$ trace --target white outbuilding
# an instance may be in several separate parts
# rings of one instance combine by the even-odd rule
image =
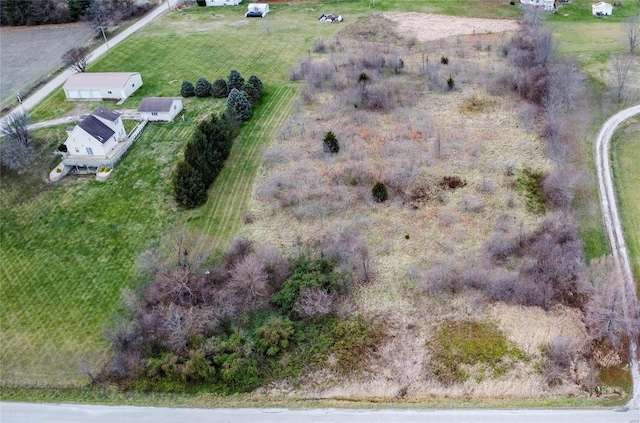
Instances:
[[[248,6],[248,10],[245,15],[245,17],[264,17],[268,12],[269,14],[269,4],[265,3],[250,3]]]
[[[594,16],[611,16],[613,7],[611,4],[604,2],[597,2],[599,3],[592,4],[592,12]]]
[[[122,100],[127,98],[143,85],[142,79],[140,73],[136,72],[85,72],[75,74],[69,77],[65,83],[63,89],[68,100]]]
[[[138,110],[139,111],[141,120],[171,122],[183,109],[183,103],[181,98],[163,97],[149,97],[143,99],[140,104]]]
[[[205,5],[208,6],[235,6],[239,5],[242,1],[243,0],[205,0]]]

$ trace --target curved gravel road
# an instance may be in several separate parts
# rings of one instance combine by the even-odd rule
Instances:
[[[631,269],[630,262],[623,232],[614,189],[610,158],[610,140],[616,128],[626,120],[640,113],[640,104],[619,112],[606,121],[599,133],[595,145],[595,157],[601,205],[605,228],[616,267],[623,277],[622,299],[630,342],[630,363],[633,380],[633,396],[628,405],[631,409],[640,410],[640,360],[638,348],[638,329],[633,322],[638,320],[631,319],[640,315],[637,297],[635,281]]]

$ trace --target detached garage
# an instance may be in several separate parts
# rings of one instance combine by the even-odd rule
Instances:
[[[144,98],[141,102],[138,110],[141,116],[141,120],[171,122],[180,112],[183,108],[182,98],[178,98],[148,97],[150,98]]]
[[[119,100],[126,99],[138,89],[143,84],[140,73],[136,72],[107,72],[103,73],[95,72],[86,72],[72,75],[65,83],[63,87],[67,100]]]

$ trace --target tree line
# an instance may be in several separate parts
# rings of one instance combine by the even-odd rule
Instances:
[[[186,145],[184,151],[184,159],[177,164],[173,179],[174,198],[179,205],[185,208],[195,208],[205,203],[207,199],[207,190],[221,171],[230,152],[236,131],[240,123],[250,118],[252,110],[252,102],[249,98],[255,103],[259,100],[263,90],[262,81],[255,75],[250,76],[249,83],[244,83],[244,80],[238,71],[232,70],[229,75],[228,82],[221,80],[225,87],[231,87],[230,91],[225,88],[227,94],[227,107],[225,113],[218,115],[214,113],[207,119],[198,124],[192,138]],[[211,93],[211,86],[205,78],[200,78],[195,88],[188,80],[183,83],[181,92],[183,96],[191,96],[190,83],[194,93],[204,85],[207,93]],[[250,98],[245,92],[253,93]],[[243,91],[237,90],[237,86],[241,87]]]
[[[140,16],[148,11],[154,1],[143,3],[132,0],[0,0],[0,24],[13,26],[67,23],[79,21],[83,19],[93,20],[99,17],[102,21],[114,24],[127,19]]]

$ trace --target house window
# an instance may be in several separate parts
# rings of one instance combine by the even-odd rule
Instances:
[[[108,94],[112,94],[112,91],[107,91]]]
[[[152,112],[151,114],[152,116],[156,116],[159,114],[156,112]]]
[[[177,108],[177,106],[175,105],[173,107],[175,111]]]
[[[93,153],[92,148],[88,147],[86,148],[87,154],[88,155],[93,155]]]
[[[135,85],[136,84],[132,83],[132,87],[135,87]]]
[[[77,147],[75,147],[75,152],[78,153],[79,153],[79,148]]]

